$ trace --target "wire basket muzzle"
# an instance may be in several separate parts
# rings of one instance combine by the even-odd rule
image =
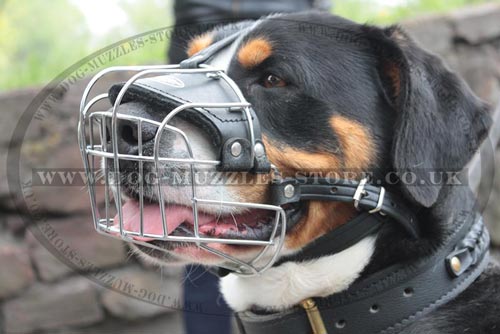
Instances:
[[[198,184],[196,177],[197,171],[206,169],[225,172],[269,173],[270,167],[262,142],[258,119],[234,82],[219,70],[206,66],[194,69],[180,69],[176,64],[167,66],[111,68],[99,73],[89,84],[82,99],[79,127],[79,141],[86,173],[95,228],[100,233],[158,250],[167,252],[173,250],[155,241],[191,243],[223,259],[221,266],[244,275],[254,275],[270,267],[276,259],[283,244],[286,231],[286,216],[284,210],[279,206],[262,203],[222,200]],[[210,219],[217,219],[217,209],[224,217],[233,211],[238,213],[235,217],[249,217],[240,212],[253,212],[257,218],[267,211],[265,233],[252,234],[254,238],[206,233],[206,227],[211,223]],[[176,117],[192,124],[207,134],[216,150],[216,158],[206,159],[196,157],[188,134],[173,124]],[[89,99],[92,88],[101,77],[115,71],[126,71],[136,73],[126,82],[112,86],[108,93],[101,94]],[[119,149],[119,122],[128,122],[134,126],[137,145],[137,152],[124,152]],[[131,102],[139,102],[162,112],[162,120],[120,112],[124,105]],[[250,258],[241,259],[222,251],[216,244],[259,246],[259,251]],[[182,140],[186,148],[184,156],[171,156],[163,149],[165,137],[174,136]],[[136,172],[134,196],[124,195],[124,188],[130,180],[124,177],[124,165],[133,163]],[[165,174],[180,169],[186,172],[187,183],[182,185],[182,191],[174,191],[171,183],[175,176]],[[155,130],[154,138],[149,143],[153,150],[145,153],[143,136],[146,127]],[[181,234],[172,219],[184,219],[189,225],[189,232],[184,228]],[[114,107],[107,111],[96,110],[96,105],[107,100],[111,101]],[[146,172],[153,175],[154,181],[145,178]]]

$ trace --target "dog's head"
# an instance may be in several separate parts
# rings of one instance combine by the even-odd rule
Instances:
[[[395,175],[409,172],[416,178],[412,184],[398,183],[397,188],[410,203],[421,208],[432,207],[438,200],[442,186],[431,181],[429,172],[439,170],[458,170],[466,164],[487,132],[489,121],[486,107],[455,74],[448,70],[439,58],[423,50],[399,27],[380,28],[358,24],[335,16],[311,12],[271,17],[215,30],[193,39],[189,45],[188,52],[189,57],[238,29],[247,29],[240,37],[211,61],[212,65],[222,67],[237,84],[255,111],[261,124],[268,159],[286,175],[301,173],[351,171],[351,177],[357,178],[360,170],[395,171]],[[289,219],[296,221],[294,227],[287,233],[284,253],[298,250],[357,215],[351,203],[310,201],[288,209]],[[241,237],[263,234],[273,218],[260,211],[199,205],[202,220],[200,231],[207,235]],[[265,203],[269,201],[269,185],[263,182],[252,182],[252,176],[246,175],[245,183],[240,178],[239,185],[200,186],[196,196],[218,200]],[[165,262],[179,261],[218,264],[221,259],[192,245],[171,242],[149,241],[170,251],[170,255],[138,246],[139,251]],[[172,187],[164,188],[166,205],[170,209],[169,230],[192,228],[190,187]],[[176,126],[186,132],[190,138],[195,156],[201,159],[214,159],[216,151],[207,135],[193,124],[179,119],[174,121]],[[122,105],[120,112],[160,119],[164,116],[145,104],[132,102]],[[258,247],[218,244],[213,247],[229,254],[250,259],[259,251]],[[164,152],[182,157],[185,152],[182,141],[168,135],[164,140]],[[124,123],[119,129],[123,150],[130,151],[138,135]],[[159,225],[159,209],[146,206],[145,211],[145,229],[155,232]],[[125,182],[121,187],[132,203],[138,190]],[[137,214],[135,205],[124,206],[125,220]],[[122,164],[123,173],[138,171],[137,162]],[[155,130],[144,127],[142,139],[153,139]],[[154,190],[146,191],[150,200],[155,201]],[[144,169],[153,168],[145,164]]]

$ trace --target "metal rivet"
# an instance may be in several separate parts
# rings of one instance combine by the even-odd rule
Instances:
[[[207,77],[212,79],[216,79],[217,80],[221,78],[221,73],[219,72],[210,72],[206,74]]]
[[[241,154],[242,150],[242,145],[237,141],[235,141],[231,146],[230,151],[231,149],[231,153],[234,157],[238,157]]]
[[[289,184],[285,186],[284,191],[284,195],[286,198],[290,198],[293,197],[294,193],[295,193],[295,189],[293,185],[291,184]]]
[[[263,156],[265,152],[264,147],[261,143],[256,143],[254,147],[255,154],[258,158],[259,157]]]
[[[459,258],[455,256],[453,257],[452,257],[450,261],[450,265],[452,269],[455,273],[459,273],[461,269],[461,262]]]

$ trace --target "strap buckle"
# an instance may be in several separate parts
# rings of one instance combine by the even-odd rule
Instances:
[[[381,210],[384,203],[385,195],[386,192],[384,187],[382,186],[380,190],[378,199],[377,204],[377,206],[373,209],[368,211],[370,214],[378,212],[380,212],[381,215],[386,215]]]
[[[367,177],[360,179],[360,183],[359,183],[353,196],[354,203],[354,207],[359,211],[359,203],[362,198],[362,197],[367,195],[367,193],[364,188],[367,182],[368,182],[368,178]]]
[[[360,180],[360,181],[353,196],[354,203],[354,207],[359,211],[360,210],[359,205],[361,199],[368,194],[365,188],[366,185],[369,180],[368,178],[364,178]],[[371,214],[375,213],[380,212],[380,214],[385,215],[381,210],[383,206],[385,197],[386,191],[384,187],[380,187],[380,190],[378,198],[376,207],[368,211]]]

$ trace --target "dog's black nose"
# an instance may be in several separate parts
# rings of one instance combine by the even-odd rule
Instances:
[[[157,127],[149,123],[142,121],[139,129],[139,122],[132,121],[126,120],[118,120],[117,126],[117,130],[118,140],[122,142],[126,145],[134,146],[138,146],[140,141],[144,144],[154,139],[157,131]]]
[[[154,140],[158,127],[146,121],[140,122],[137,120],[132,120],[124,119],[119,117],[117,121],[117,129],[116,138],[118,146],[118,153],[127,154],[137,154],[139,149],[141,143],[144,150],[144,145],[145,145]],[[151,119],[151,115],[147,111],[144,105],[136,103],[128,103],[119,106],[118,113],[121,114],[149,119]],[[112,132],[111,119],[108,119],[106,126],[107,127],[108,139],[115,136]]]

